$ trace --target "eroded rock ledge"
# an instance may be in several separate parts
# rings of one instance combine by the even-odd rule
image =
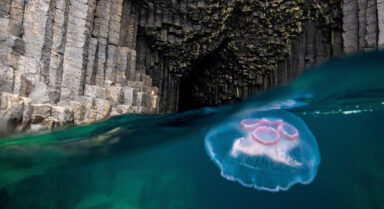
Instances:
[[[276,0],[272,1],[238,0],[55,0],[1,0],[0,5],[0,70],[1,113],[9,129],[25,130],[32,128],[48,128],[63,124],[80,124],[105,119],[111,115],[129,113],[160,113],[181,111],[202,106],[232,103],[269,88],[286,82],[308,67],[331,57],[359,51],[376,49],[384,45],[384,0],[334,0],[330,1],[314,0]]]

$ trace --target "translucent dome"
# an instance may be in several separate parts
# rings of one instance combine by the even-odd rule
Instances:
[[[209,131],[205,139],[205,145],[207,153],[221,170],[221,175],[228,180],[236,181],[247,187],[252,187],[261,190],[273,191],[286,190],[296,183],[308,184],[313,180],[316,175],[318,166],[320,162],[320,156],[316,140],[304,122],[298,117],[291,113],[280,110],[274,110],[265,112],[256,112],[252,114],[240,115],[231,118],[221,123]]]

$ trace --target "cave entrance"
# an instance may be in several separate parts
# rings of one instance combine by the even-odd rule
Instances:
[[[205,70],[204,70],[208,61],[208,57],[203,58],[198,64],[192,66],[191,72],[189,72],[185,75],[182,78],[180,83],[178,111],[181,112],[187,111],[193,109],[194,109],[206,106],[205,105],[201,100],[199,93],[199,84],[196,82],[199,80],[204,80],[203,75]]]
[[[229,40],[225,38],[221,43],[215,50],[201,58],[197,60],[191,64],[190,69],[182,78],[180,82],[179,91],[179,96],[178,111],[183,112],[189,110],[203,107],[208,106],[214,106],[218,105],[217,101],[217,97],[218,88],[217,84],[218,80],[218,75],[224,70],[222,66],[228,66],[229,59],[226,58],[228,54],[224,52],[226,47],[228,46]]]

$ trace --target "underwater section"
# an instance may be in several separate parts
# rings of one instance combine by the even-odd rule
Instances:
[[[225,120],[221,123],[210,130],[207,134],[205,140],[205,145],[207,153],[220,169],[223,177],[229,180],[236,181],[245,186],[263,190],[272,191],[287,190],[293,185],[297,183],[308,184],[313,180],[317,172],[317,168],[320,162],[320,156],[317,144],[315,139],[311,132],[303,121],[292,113],[280,110],[274,110],[270,111],[257,111],[249,115],[245,115],[237,114]]]
[[[61,209],[94,209],[98,208],[127,209],[210,209],[215,208],[240,209],[269,208],[322,209],[326,208],[341,209],[381,209],[384,204],[384,139],[384,51],[375,51],[331,60],[306,71],[300,77],[289,84],[252,97],[238,104],[212,108],[203,108],[183,113],[150,116],[142,115],[121,115],[102,122],[68,129],[64,128],[37,135],[17,136],[0,139],[0,209],[33,209],[38,208]],[[318,166],[317,175],[310,184],[304,185],[298,183],[285,192],[269,192],[245,187],[236,182],[228,181],[219,175],[217,166],[211,161],[205,150],[204,139],[210,131],[232,119],[236,118],[234,125],[239,132],[233,139],[238,139],[250,135],[250,139],[274,146],[282,142],[299,142],[303,130],[307,127],[316,139],[321,155],[321,162]],[[314,147],[309,145],[314,151],[304,158],[296,158],[294,147],[287,155],[296,161],[288,161],[287,164],[307,163],[301,159],[318,159]],[[258,149],[244,150],[244,146],[236,147],[229,147],[235,156],[252,155],[260,157]],[[264,162],[282,166],[287,165],[278,161],[286,158],[263,158]],[[257,124],[264,118],[272,124],[265,123],[261,129]],[[279,118],[288,125],[273,125]],[[315,173],[317,160],[313,167]]]

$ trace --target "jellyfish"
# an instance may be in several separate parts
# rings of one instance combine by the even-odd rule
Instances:
[[[256,111],[253,113],[245,115],[239,114],[224,121],[211,129],[207,134],[205,138],[205,146],[207,153],[211,159],[219,168],[223,177],[229,180],[238,182],[244,186],[262,190],[276,192],[282,190],[287,190],[296,183],[307,184],[312,182],[316,175],[318,166],[320,162],[320,155],[317,143],[315,138],[307,126],[300,118],[293,114],[282,110],[273,110],[264,112]]]

